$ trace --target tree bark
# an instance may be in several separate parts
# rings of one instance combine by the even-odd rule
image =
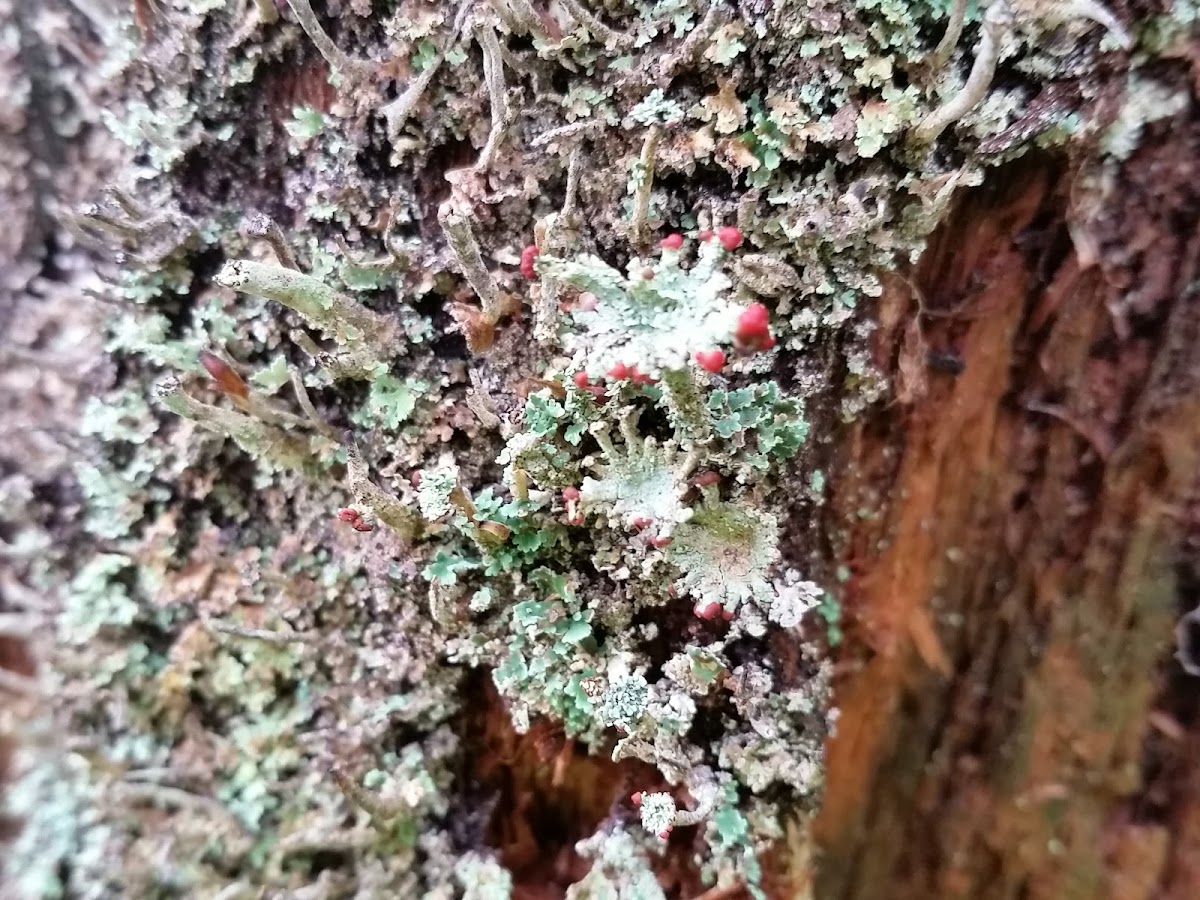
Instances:
[[[893,278],[882,301],[876,350],[904,379],[909,369],[952,353],[954,373],[928,366],[912,399],[851,428],[841,442],[844,463],[829,526],[849,522],[841,556],[853,573],[846,603],[856,625],[838,703],[842,714],[829,748],[829,785],[818,828],[823,848],[821,895],[850,898],[1182,898],[1196,889],[1196,688],[1171,660],[1173,622],[1195,602],[1197,453],[1200,440],[1200,309],[1194,296],[1200,236],[1196,187],[1197,124],[1193,118],[1148,143],[1123,166],[1105,207],[1088,226],[1104,252],[1098,264],[1084,269],[1067,230],[1071,180],[1060,159],[1035,158],[996,172],[988,184],[964,197],[910,276]]]

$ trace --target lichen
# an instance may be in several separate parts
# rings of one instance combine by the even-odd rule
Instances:
[[[96,270],[85,286],[113,311],[98,338],[112,362],[91,388],[73,470],[83,506],[70,552],[31,555],[20,575],[58,594],[42,656],[64,687],[46,702],[78,751],[32,764],[11,800],[30,823],[15,857],[25,895],[466,897],[505,900],[522,886],[499,860],[555,856],[555,846],[484,847],[504,831],[496,804],[523,805],[534,788],[461,777],[512,762],[474,730],[500,703],[518,748],[564,736],[553,770],[586,753],[633,780],[642,805],[602,796],[609,818],[576,848],[593,867],[565,892],[571,900],[664,900],[654,872],[693,865],[705,883],[763,896],[760,856],[821,802],[824,740],[832,726],[829,650],[842,636],[828,544],[802,525],[833,483],[816,465],[832,424],[891,398],[871,332],[884,272],[917,258],[960,189],[980,183],[985,170],[1042,145],[1062,146],[1090,167],[1076,181],[1083,192],[1181,107],[1180,93],[1147,70],[1189,35],[1196,9],[1186,2],[1131,29],[1098,5],[1056,4],[1009,22],[1002,4],[809,0],[733,4],[646,0],[623,3],[288,3],[163,0],[123,5],[120,25],[76,3],[89,30],[87,88],[106,108],[78,114],[79,150],[114,138],[127,148],[120,178],[65,216],[41,273]],[[5,487],[4,525],[29,547],[55,547],[64,512],[25,514],[69,493],[53,481]],[[1134,44],[1119,106],[1112,91],[1046,91],[1111,71],[1119,44]],[[668,827],[697,829],[682,842],[658,837]],[[206,352],[228,369],[206,380]]]

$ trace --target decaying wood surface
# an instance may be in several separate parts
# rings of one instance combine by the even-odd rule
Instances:
[[[853,574],[847,597],[851,660],[841,686],[839,731],[830,744],[828,793],[817,829],[824,859],[817,896],[844,898],[1192,898],[1200,881],[1200,688],[1172,662],[1174,620],[1196,604],[1197,468],[1200,461],[1200,305],[1194,296],[1200,258],[1200,128],[1194,123],[1146,144],[1122,168],[1101,212],[1085,218],[1071,206],[1072,188],[1082,174],[1052,160],[1026,160],[994,173],[987,185],[966,197],[909,277],[893,277],[882,303],[877,352],[899,381],[897,405],[853,426],[843,445],[844,462],[830,527],[850,522],[841,560]],[[1100,263],[1084,268],[1067,222],[1100,249]]]

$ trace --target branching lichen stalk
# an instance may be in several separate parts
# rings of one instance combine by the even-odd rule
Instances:
[[[582,25],[593,35],[599,38],[608,46],[614,49],[625,49],[631,46],[635,39],[634,35],[621,33],[611,28],[598,19],[591,11],[586,8],[580,0],[562,0],[563,5],[575,21]]]
[[[951,58],[957,46],[964,27],[967,4],[967,0],[953,0],[945,31],[929,62],[931,70],[936,71],[942,68]]]
[[[913,131],[913,142],[922,145],[930,144],[950,125],[957,121],[973,109],[983,100],[991,83],[1004,41],[1013,24],[1013,14],[1006,0],[994,0],[985,13],[975,60],[963,89],[946,103],[926,116]]]
[[[394,327],[387,319],[369,310],[315,278],[287,268],[245,260],[235,260],[226,263],[214,279],[218,284],[279,302],[294,310],[313,326],[344,344],[351,346],[368,344],[383,356],[391,355]]]
[[[438,217],[450,248],[457,260],[465,278],[479,297],[482,305],[484,317],[493,324],[499,320],[502,314],[500,292],[493,277],[484,264],[481,252],[470,223],[470,219],[459,210],[457,202],[452,198],[440,204]]]
[[[651,125],[644,140],[639,160],[640,171],[635,193],[630,226],[632,242],[641,243],[644,235],[654,181],[655,155],[662,131],[659,125]]]
[[[369,77],[377,71],[376,64],[369,61],[354,59],[338,48],[322,27],[308,0],[287,0],[301,25],[321,54],[335,71],[345,76],[364,79]]]
[[[306,442],[252,416],[203,403],[187,394],[178,378],[166,375],[155,387],[156,394],[166,407],[178,415],[191,420],[203,428],[230,438],[250,455],[263,458],[282,469],[302,470],[310,463],[311,453]]]
[[[1105,27],[1121,47],[1126,50],[1131,49],[1133,42],[1132,38],[1119,19],[1105,6],[1097,0],[1072,0],[1068,5],[1070,13],[1076,16],[1090,20]]]
[[[288,269],[299,270],[299,265],[293,250],[281,228],[274,220],[262,213],[256,212],[247,216],[244,227],[247,234],[265,240],[271,248],[280,264]]]
[[[392,140],[396,139],[416,104],[420,101],[444,60],[444,54],[439,54],[426,68],[413,79],[397,99],[379,109],[386,121],[388,135]]]
[[[729,17],[729,9],[722,0],[710,0],[710,5],[701,21],[692,29],[678,49],[664,58],[659,71],[659,82],[669,82],[681,68],[695,61],[700,55],[716,31]]]
[[[491,108],[491,126],[487,140],[475,167],[482,170],[489,166],[509,123],[511,115],[507,97],[507,91],[500,43],[494,27],[489,23],[484,22],[476,26],[475,35],[482,52],[485,84],[488,91]]]
[[[420,514],[380,488],[371,480],[368,467],[357,447],[349,443],[346,447],[348,483],[357,503],[369,510],[384,524],[404,539],[410,539],[418,533],[421,523]]]

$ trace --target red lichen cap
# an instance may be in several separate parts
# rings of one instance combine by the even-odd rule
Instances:
[[[534,261],[540,252],[536,245],[531,244],[523,248],[521,254],[520,267],[520,271],[523,277],[527,279],[532,279],[536,277],[536,272],[534,266]]]
[[[711,373],[716,374],[720,373],[723,369],[726,363],[726,357],[724,352],[719,349],[704,351],[699,351],[694,354],[694,359],[700,367]]]
[[[725,250],[730,251],[734,250],[741,244],[743,237],[739,229],[733,226],[724,226],[716,230],[717,237]]]

